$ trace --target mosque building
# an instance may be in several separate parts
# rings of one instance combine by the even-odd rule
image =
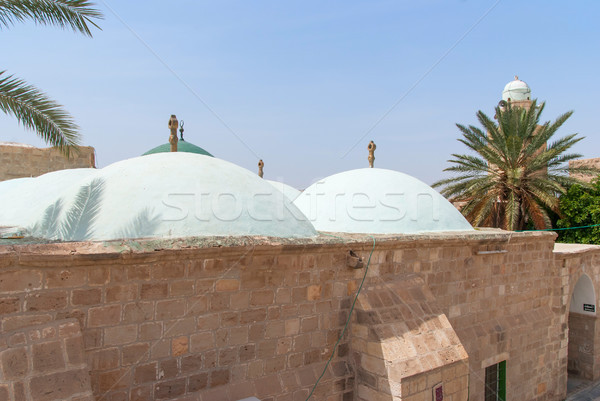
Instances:
[[[506,84],[504,89],[502,93],[502,99],[500,102],[500,107],[504,106],[509,103],[514,107],[521,107],[527,109],[529,109],[532,103],[531,94],[531,90],[527,84],[516,76],[514,80]]]
[[[555,244],[552,232],[510,232],[494,229],[474,229],[448,201],[423,182],[404,173],[375,167],[375,143],[368,144],[368,167],[341,172],[322,179],[301,192],[282,183],[271,182],[184,140],[175,116],[169,120],[169,142],[139,156],[98,169],[84,168],[52,172],[35,177],[0,182],[0,328],[0,399],[71,400],[263,400],[370,401],[563,400],[567,392],[567,371],[589,381],[600,378],[600,333],[596,310],[600,279],[600,246]],[[530,89],[520,81],[506,85],[505,102],[529,102]]]

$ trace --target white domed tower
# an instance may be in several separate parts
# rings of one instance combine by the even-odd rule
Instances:
[[[522,107],[526,109],[529,109],[532,103],[531,96],[531,90],[527,83],[519,79],[516,75],[514,80],[505,85],[505,87],[502,93],[502,99],[500,102],[500,107],[504,107],[508,103],[510,103],[512,107]]]

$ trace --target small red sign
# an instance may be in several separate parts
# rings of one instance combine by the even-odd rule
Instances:
[[[439,386],[435,388],[435,401],[443,401],[443,389],[441,383]]]

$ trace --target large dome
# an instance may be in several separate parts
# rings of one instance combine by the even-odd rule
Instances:
[[[0,181],[0,194],[5,194],[9,191],[33,179],[33,177],[23,177],[21,178],[16,178],[3,181]]]
[[[416,178],[396,171],[372,168],[347,171],[327,177],[304,190],[293,203],[308,217],[318,231],[355,233],[400,234],[425,232],[474,230],[471,226],[455,207],[436,191]]]
[[[283,193],[290,201],[294,201],[298,196],[302,192],[294,188],[289,185],[282,182],[270,180],[264,180],[266,181],[272,185],[277,189]]]
[[[65,240],[105,240],[125,238],[207,236],[239,236],[308,237],[316,235],[316,231],[297,208],[270,184],[249,171],[224,160],[196,154],[175,152],[149,155],[121,161],[104,168],[65,191],[56,199],[46,204],[44,210],[37,213],[32,235]],[[46,221],[48,216],[52,216],[51,221]]]
[[[94,175],[98,170],[91,168],[78,168],[74,169],[60,170],[44,174],[34,178],[23,178],[11,180],[0,183],[0,218],[0,226],[16,226],[25,227],[36,221],[36,210],[45,209],[48,204],[55,201],[58,196],[64,191],[88,176]]]
[[[519,80],[517,76],[514,80],[505,85],[502,95],[502,99],[506,101],[521,101],[530,100],[531,94],[531,90],[527,84],[523,81]]]
[[[213,157],[213,155],[204,149],[189,142],[183,140],[179,140],[177,146],[177,152],[182,152],[199,154]],[[170,143],[166,143],[149,150],[142,155],[154,154],[159,153],[170,153]]]

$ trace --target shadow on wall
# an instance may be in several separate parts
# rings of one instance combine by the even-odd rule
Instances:
[[[430,399],[432,392],[437,395],[459,400],[467,399],[469,379],[468,356],[460,340],[445,315],[436,304],[435,298],[422,278],[415,274],[398,275],[398,279],[390,283],[369,285],[358,297],[357,309],[351,342],[353,358],[357,363],[357,378],[358,400],[363,401],[401,397]]]
[[[76,196],[73,204],[68,211],[63,212],[64,204],[64,199],[60,198],[45,210],[42,220],[38,222],[28,229],[32,236],[50,239],[57,239],[67,241],[82,241],[91,239],[94,235],[94,224],[100,210],[104,191],[104,179],[96,178],[88,184],[81,187]],[[150,209],[146,208],[141,211],[127,224],[117,231],[122,238],[139,238],[151,235],[160,222],[159,218]]]

